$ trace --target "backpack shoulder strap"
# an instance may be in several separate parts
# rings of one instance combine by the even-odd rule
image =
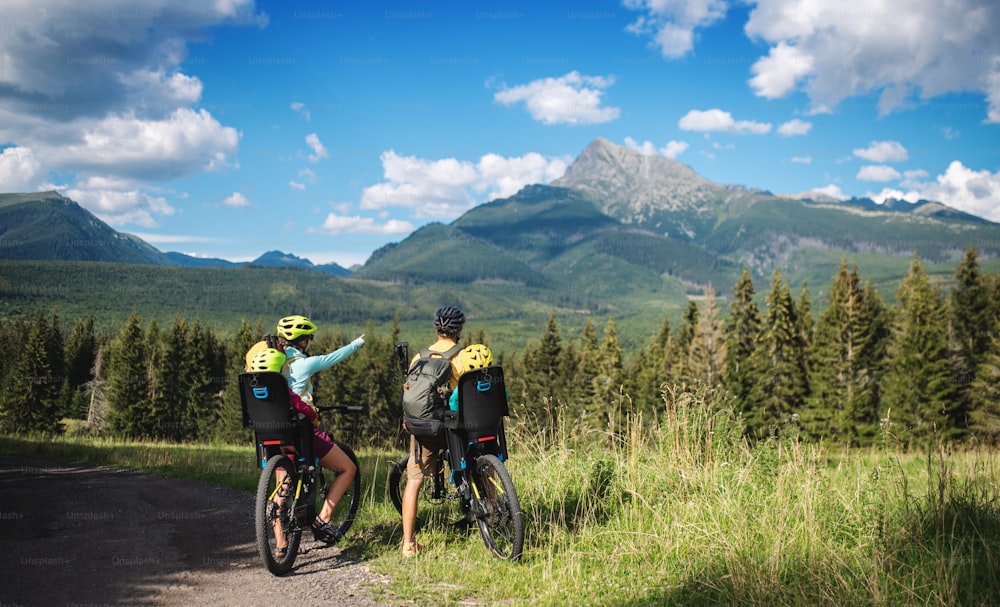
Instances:
[[[460,352],[461,352],[462,348],[459,344],[456,344],[446,351],[442,352],[432,351],[426,347],[421,349],[420,356],[423,359],[427,359],[437,355],[440,357],[450,360]]]
[[[443,357],[450,360],[460,352],[464,349],[458,344],[457,344],[442,354]]]

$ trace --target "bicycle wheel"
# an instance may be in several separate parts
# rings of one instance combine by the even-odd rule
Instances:
[[[402,514],[402,496],[404,492],[407,481],[406,469],[410,456],[406,455],[399,459],[390,470],[387,485],[390,498],[398,513]]]
[[[450,508],[441,506],[447,501],[447,488],[440,457],[437,473],[433,477],[424,479],[419,492],[417,506],[417,524],[419,525],[437,518],[446,519],[455,514],[457,503]],[[402,514],[402,498],[408,481],[407,476],[407,468],[409,461],[409,456],[405,455],[398,460],[390,470],[387,483],[387,488],[390,498],[398,513]]]
[[[269,459],[259,479],[255,505],[255,529],[258,550],[266,568],[274,575],[283,575],[291,569],[296,558],[301,537],[301,530],[295,521],[292,506],[297,479],[297,473],[293,462],[286,455],[275,455]],[[280,546],[286,547],[283,554],[275,555]]]
[[[476,459],[473,481],[472,511],[476,518],[484,543],[493,554],[504,559],[513,561],[521,558],[524,538],[524,522],[517,495],[511,478],[505,466],[494,454],[484,454]]]
[[[337,539],[344,536],[353,524],[357,514],[361,498],[361,469],[357,458],[351,447],[339,441],[335,443],[349,458],[355,465],[356,471],[352,481],[332,512],[330,521],[338,532]],[[321,512],[327,491],[336,477],[331,472],[320,469],[319,473],[322,477],[321,491],[317,492],[316,499],[315,512]],[[321,540],[328,544],[333,544],[338,540]],[[333,477],[327,482],[327,475]]]

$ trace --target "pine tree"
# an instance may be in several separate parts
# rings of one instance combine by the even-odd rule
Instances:
[[[939,287],[932,286],[919,258],[914,258],[897,292],[897,304],[893,312],[894,323],[888,350],[887,370],[882,407],[887,413],[892,432],[903,441],[933,439],[940,441],[955,434],[953,415],[957,400],[953,372],[948,355],[946,311]]]
[[[85,427],[92,432],[99,434],[103,432],[108,409],[107,398],[105,388],[104,355],[107,348],[103,345],[99,345],[95,357],[94,364],[91,371],[92,379],[85,385],[85,392],[88,396],[88,407]]]
[[[971,389],[978,368],[990,347],[990,331],[995,315],[994,306],[991,301],[989,286],[980,271],[977,248],[972,246],[967,249],[963,260],[957,267],[954,274],[957,283],[949,298],[954,358],[953,363],[956,373],[956,380],[959,385],[960,407],[956,408],[954,424],[958,427],[965,427],[968,408],[973,397]]]
[[[48,380],[52,401],[51,405],[54,417],[58,426],[55,431],[62,432],[60,420],[68,415],[71,398],[66,376],[65,342],[61,330],[57,311],[53,310],[45,334],[44,345],[44,352],[50,372]]]
[[[843,259],[827,296],[828,304],[817,322],[810,375],[811,396],[803,416],[803,424],[813,437],[830,437],[849,445],[862,445],[871,443],[877,428],[879,394],[877,387],[883,361],[886,332],[885,306],[870,284],[862,287],[856,266],[849,271]]]
[[[157,361],[152,368],[152,378],[155,389],[150,393],[149,424],[142,429],[154,437],[178,441],[184,438],[188,430],[185,426],[185,410],[187,406],[187,387],[191,380],[188,371],[187,361],[188,325],[184,319],[176,318],[170,330],[165,333],[159,343],[149,341],[149,350],[158,352]]]
[[[699,310],[698,305],[694,300],[689,300],[674,342],[674,355],[671,368],[671,374],[678,382],[689,385],[696,382],[696,372],[689,368],[690,350],[695,334],[699,319]]]
[[[596,384],[595,380],[601,371],[601,361],[600,346],[592,319],[588,317],[581,332],[577,372],[571,380],[575,383],[574,398],[564,405],[564,415],[570,415],[572,419],[583,419],[589,411],[594,411],[599,396],[595,391]]]
[[[259,340],[263,334],[262,320],[258,319],[254,327],[245,319],[241,319],[239,327],[226,348],[227,355],[223,398],[214,430],[215,440],[235,444],[250,444],[252,440],[252,432],[243,426],[242,405],[238,382],[238,375],[245,370],[245,356],[250,347]]]
[[[88,399],[85,393],[84,386],[93,379],[92,373],[98,345],[94,330],[94,320],[91,314],[85,320],[77,319],[72,332],[66,344],[66,355],[65,362],[67,382],[71,395],[70,405],[68,415],[73,418],[84,419],[88,412]]]
[[[975,377],[969,391],[970,399],[969,421],[968,428],[970,433],[986,444],[994,446],[1000,444],[1000,319],[994,320],[992,335],[988,348],[977,367]]]
[[[725,324],[725,332],[727,341],[723,369],[723,384],[732,395],[739,410],[745,413],[750,411],[753,405],[750,399],[751,392],[755,384],[761,379],[758,373],[754,371],[752,355],[757,347],[761,331],[761,320],[757,305],[754,300],[755,292],[749,272],[745,267],[740,277],[733,287],[732,300],[730,304],[730,312]]]
[[[109,430],[114,434],[140,438],[145,435],[149,402],[148,350],[145,333],[141,326],[141,320],[137,314],[133,313],[111,343],[106,382],[106,391],[109,410],[107,420]]]
[[[208,439],[214,435],[218,412],[221,406],[223,390],[227,380],[225,373],[227,359],[225,346],[212,330],[197,320],[191,326],[185,345],[185,351],[183,372],[185,379],[181,387],[185,393],[185,402],[181,413],[183,440]]]
[[[672,345],[672,337],[669,319],[664,317],[659,330],[650,340],[648,345],[640,350],[632,360],[625,375],[626,389],[633,399],[634,408],[648,416],[655,416],[661,409],[662,400],[661,393],[663,384],[670,382],[667,362]]]
[[[748,413],[748,429],[759,437],[775,429],[779,426],[795,422],[808,394],[808,381],[805,368],[801,329],[790,290],[781,280],[780,271],[776,270],[766,300],[768,311],[764,319],[758,346],[751,356],[751,366],[761,372],[750,393],[751,408]]]
[[[0,320],[0,344],[6,352],[11,354],[0,358],[0,387],[6,386],[19,353],[23,349],[22,345],[31,329],[29,321],[23,317],[18,317],[8,320]],[[0,390],[0,406],[7,392],[7,390]]]
[[[704,299],[700,309],[688,353],[687,369],[694,384],[705,387],[708,395],[714,394],[722,385],[722,376],[726,353],[725,331],[719,303],[713,288],[710,284],[705,290]]]
[[[550,400],[564,396],[563,391],[564,385],[563,378],[560,373],[560,365],[563,349],[561,333],[554,314],[550,314],[536,354],[533,360],[535,371],[541,381],[534,396],[540,399],[544,398]]]
[[[811,296],[806,282],[803,283],[799,298],[795,304],[796,318],[796,322],[801,341],[801,346],[803,350],[803,364],[808,376],[811,361],[810,359],[812,346],[814,338],[815,324],[812,313],[812,305]]]
[[[616,324],[613,318],[609,318],[605,327],[603,338],[598,351],[597,372],[592,380],[593,386],[593,397],[589,400],[585,415],[585,419],[591,427],[602,429],[607,427],[612,412],[619,402],[622,384],[623,360],[617,334]]]
[[[23,349],[18,350],[8,377],[2,413],[4,430],[15,433],[34,432],[61,433],[62,427],[60,423],[62,404],[61,399],[63,382],[62,351],[56,352],[52,349],[61,344],[53,335],[58,331],[57,318],[53,312],[53,323],[48,322],[47,314],[43,311],[38,313],[28,330]]]

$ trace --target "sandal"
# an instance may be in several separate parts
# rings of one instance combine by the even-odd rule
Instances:
[[[342,534],[338,528],[334,527],[331,522],[325,522],[317,515],[312,524],[313,535],[316,540],[325,542],[331,544],[342,538]]]

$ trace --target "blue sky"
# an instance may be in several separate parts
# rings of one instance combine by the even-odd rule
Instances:
[[[1000,5],[994,0],[627,0],[623,2],[451,2],[243,1],[34,0],[6,2],[0,33],[0,192],[58,190],[121,231],[137,234],[161,250],[246,262],[273,248],[321,263],[357,264],[385,243],[397,242],[428,221],[450,222],[477,204],[512,194],[528,183],[550,183],[596,137],[683,162],[708,179],[789,194],[817,190],[840,198],[858,196],[936,199],[968,212],[1000,222]]]

